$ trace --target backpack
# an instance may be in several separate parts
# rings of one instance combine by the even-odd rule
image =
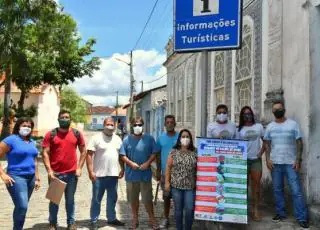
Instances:
[[[74,135],[77,139],[77,144],[79,147],[80,143],[80,132],[76,129],[72,128],[72,131]],[[57,135],[58,129],[59,128],[54,128],[56,129],[51,130],[50,137],[50,143],[53,143],[53,138]]]

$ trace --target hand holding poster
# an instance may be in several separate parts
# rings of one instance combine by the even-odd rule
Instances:
[[[195,211],[195,219],[204,220],[208,220],[222,222],[241,223],[246,224],[248,220],[247,215],[247,141],[219,139],[197,138],[198,148],[197,179]]]

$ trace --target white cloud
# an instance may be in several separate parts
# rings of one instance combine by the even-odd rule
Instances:
[[[119,91],[119,104],[127,104],[129,101],[129,96],[130,74],[128,65],[116,59],[119,59],[129,63],[130,59],[129,54],[123,54],[115,53],[109,58],[105,58],[101,59],[100,70],[95,72],[93,78],[85,77],[74,82],[72,85],[84,98],[95,105],[115,105],[116,101],[116,91]],[[133,68],[134,78],[136,82],[136,90],[138,94],[141,90],[141,81],[145,81],[144,90],[160,86],[166,84],[166,70],[162,65],[166,59],[166,55],[162,54],[155,50],[138,50],[133,53]],[[152,83],[148,83],[162,76],[165,76],[158,80]]]

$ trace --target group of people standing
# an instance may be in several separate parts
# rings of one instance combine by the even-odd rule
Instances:
[[[71,116],[69,111],[63,110],[58,115],[59,127],[48,132],[43,141],[43,161],[48,173],[49,182],[57,178],[66,183],[65,195],[68,229],[76,229],[75,220],[75,203],[74,198],[78,180],[82,173],[82,169],[86,161],[89,177],[92,183],[92,196],[90,212],[91,229],[98,229],[97,222],[100,214],[101,202],[106,191],[107,193],[107,205],[106,216],[109,224],[115,226],[124,226],[125,224],[117,219],[116,211],[118,180],[125,176],[127,193],[127,200],[131,207],[132,217],[131,229],[136,229],[139,225],[139,214],[140,196],[149,217],[150,229],[168,228],[171,199],[174,203],[174,213],[177,230],[190,230],[193,225],[197,167],[197,153],[191,132],[185,128],[176,132],[176,123],[174,115],[166,115],[165,124],[166,131],[156,140],[150,135],[143,132],[144,121],[140,116],[131,120],[132,134],[125,137],[123,141],[115,133],[115,122],[111,117],[105,118],[103,131],[97,134],[86,144],[83,136],[78,130],[70,128]],[[266,153],[267,165],[271,172],[276,209],[276,215],[272,220],[276,222],[284,221],[287,217],[284,198],[284,177],[286,177],[291,189],[296,217],[301,227],[308,228],[307,211],[298,174],[301,164],[303,148],[302,137],[298,124],[294,121],[285,117],[285,108],[283,102],[275,102],[272,109],[275,119],[264,129],[261,124],[256,123],[254,114],[251,108],[247,106],[241,109],[238,127],[228,119],[228,109],[226,105],[219,105],[216,109],[216,121],[207,125],[207,137],[211,138],[240,139],[248,141],[248,176],[252,190],[253,206],[253,220],[260,221],[261,217],[259,210],[260,194],[260,182],[262,175],[262,155]],[[20,118],[16,123],[12,135],[4,139],[0,144],[0,157],[7,156],[8,166],[6,173],[0,165],[0,176],[6,186],[15,206],[13,214],[14,230],[22,230],[24,224],[28,206],[28,202],[34,189],[38,190],[40,186],[40,179],[36,157],[39,153],[31,136],[34,124],[30,118]],[[158,225],[154,216],[151,163],[157,161],[157,178],[163,190],[164,209],[162,222]],[[58,222],[57,217],[59,206],[50,201],[49,208],[49,230],[56,230]],[[78,148],[80,153],[80,160],[77,156]]]

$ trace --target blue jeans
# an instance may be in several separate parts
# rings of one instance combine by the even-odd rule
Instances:
[[[194,208],[195,194],[195,190],[185,190],[177,189],[172,187],[171,190],[172,197],[174,201],[175,209],[175,214],[176,226],[177,230],[191,230],[192,228],[193,221],[194,217]],[[184,221],[185,225],[183,229],[183,211],[185,211],[184,217]]]
[[[92,197],[90,213],[91,221],[93,223],[97,222],[98,219],[100,214],[101,206],[101,202],[104,195],[105,191],[107,191],[107,206],[106,215],[109,222],[116,220],[116,212],[115,208],[118,197],[117,191],[118,185],[118,177],[112,177],[108,176],[106,177],[97,177],[96,181],[92,183]]]
[[[35,182],[35,176],[33,175],[18,176],[16,175],[10,175],[8,176],[12,177],[15,182],[12,186],[7,186],[7,188],[14,204],[13,220],[14,224],[13,229],[16,230],[22,230],[24,224],[28,206],[28,203],[34,188]]]
[[[291,190],[294,207],[294,211],[296,218],[299,222],[302,221],[307,221],[307,211],[305,202],[303,196],[299,175],[293,168],[293,165],[289,164],[274,164],[273,169],[271,173],[272,174],[273,188],[276,205],[276,211],[278,215],[285,217],[288,215],[285,209],[284,188],[284,177],[286,177]]]
[[[75,219],[74,215],[75,211],[75,207],[74,198],[76,190],[78,178],[75,174],[57,174],[56,177],[61,180],[67,183],[65,190],[65,206],[67,214],[67,224],[73,224],[75,223]],[[49,222],[52,224],[57,224],[57,218],[59,207],[59,206],[51,202],[50,201],[49,208]]]

